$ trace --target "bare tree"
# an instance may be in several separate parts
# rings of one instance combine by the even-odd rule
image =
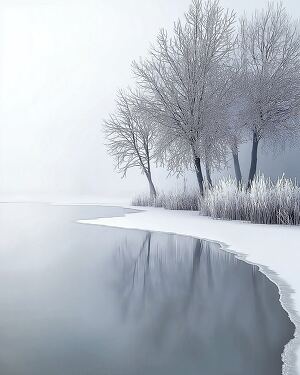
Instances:
[[[227,164],[227,146],[228,138],[227,129],[224,123],[224,117],[222,113],[219,113],[219,119],[215,119],[214,123],[209,125],[210,129],[205,135],[203,145],[204,143],[204,148],[202,153],[204,161],[206,176],[207,184],[209,188],[213,188],[213,184],[211,174],[212,170],[220,170],[223,166]]]
[[[178,21],[174,27],[174,35],[170,38],[164,29],[159,33],[156,46],[151,49],[149,58],[133,65],[139,85],[146,91],[151,100],[152,113],[160,124],[159,138],[163,145],[164,155],[170,168],[178,171],[181,167],[193,164],[195,169],[200,191],[203,195],[203,178],[201,166],[201,162],[206,163],[203,159],[206,139],[212,125],[214,125],[224,105],[224,95],[230,83],[224,72],[228,70],[228,60],[234,48],[234,29],[235,15],[231,12],[223,10],[217,0],[210,0],[206,1],[194,0],[185,16],[184,22]],[[217,158],[218,154],[210,157]]]
[[[151,117],[148,117],[145,111],[144,104],[145,101],[140,91],[135,92],[128,90],[127,92],[123,91],[119,91],[116,102],[117,108],[116,113],[111,115],[109,119],[104,121],[104,129],[107,141],[107,146],[110,154],[114,157],[116,167],[125,177],[129,168],[138,167],[147,178],[149,184],[150,194],[152,198],[156,197],[156,190],[152,180],[151,167],[151,161],[154,157],[154,142],[156,130],[156,126]]]
[[[240,38],[241,55],[243,66],[244,95],[247,102],[247,109],[244,113],[244,118],[252,138],[252,145],[251,162],[248,181],[249,189],[257,170],[257,158],[259,142],[263,140],[268,141],[272,139],[277,142],[285,140],[289,132],[294,130],[294,120],[299,111],[300,97],[300,41],[298,29],[298,25],[291,20],[282,5],[269,4],[266,10],[256,11],[251,20],[241,19]]]
[[[241,114],[244,109],[245,105],[243,98],[241,97],[242,93],[241,93],[237,84],[233,85],[233,92],[231,93],[232,99],[231,105],[227,107],[227,112],[225,118],[225,130],[228,147],[229,147],[233,162],[236,179],[238,188],[242,186],[242,175],[239,158],[239,151],[241,144],[245,143],[248,139],[245,125],[244,120]],[[237,75],[237,80],[239,81],[241,75]]]
[[[239,188],[242,184],[242,175],[240,166],[239,155],[239,142],[237,137],[233,136],[231,148],[231,150],[234,166],[234,168],[237,184]]]

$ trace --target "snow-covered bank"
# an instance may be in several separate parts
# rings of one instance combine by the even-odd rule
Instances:
[[[288,226],[260,225],[239,222],[216,220],[200,216],[196,212],[178,211],[172,211],[156,208],[143,208],[143,211],[136,214],[128,214],[124,217],[103,218],[91,220],[81,220],[80,223],[103,225],[126,228],[156,231],[169,232],[217,241],[221,243],[225,249],[236,252],[237,256],[250,262],[260,265],[262,271],[274,282],[278,285],[280,291],[282,304],[289,314],[291,319],[296,324],[296,337],[287,345],[283,355],[284,363],[283,374],[293,375],[300,374],[300,361],[299,338],[300,322],[298,314],[300,310],[300,228]]]

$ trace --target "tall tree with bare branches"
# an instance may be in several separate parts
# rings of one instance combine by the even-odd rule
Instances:
[[[205,142],[211,129],[220,120],[225,104],[226,92],[231,82],[231,71],[229,61],[234,48],[234,30],[235,14],[222,8],[217,0],[193,0],[192,4],[186,14],[183,22],[179,20],[174,26],[174,32],[171,37],[164,29],[159,33],[156,44],[151,50],[148,58],[132,65],[139,84],[146,92],[150,100],[149,107],[160,125],[159,132],[159,139],[162,143],[165,157],[170,168],[177,170],[182,166],[193,164],[195,169],[200,191],[203,195],[203,176],[201,166],[201,162],[205,163],[204,156]],[[220,156],[211,154],[212,160]]]
[[[241,21],[240,34],[240,44],[243,73],[244,96],[247,103],[244,119],[251,134],[252,144],[251,162],[248,181],[249,189],[256,173],[258,149],[261,140],[269,141],[275,139],[276,142],[284,141],[295,128],[295,120],[300,108],[300,46],[299,25],[291,20],[283,6],[269,3],[266,10],[256,11],[250,20],[244,17]]]
[[[117,170],[122,173],[124,178],[129,168],[138,167],[146,177],[148,181],[151,197],[155,198],[157,193],[152,178],[151,165],[151,161],[154,157],[154,142],[156,131],[156,125],[151,117],[147,116],[144,107],[145,100],[140,91],[119,91],[116,101],[117,107],[116,112],[110,115],[109,119],[104,121],[104,130],[106,137],[109,153],[114,157]]]

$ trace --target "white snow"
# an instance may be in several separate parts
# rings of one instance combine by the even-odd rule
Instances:
[[[300,361],[299,338],[300,320],[298,314],[300,310],[300,227],[256,224],[233,221],[216,220],[201,216],[197,212],[183,211],[172,211],[159,208],[146,208],[142,207],[140,212],[128,214],[123,217],[103,218],[92,220],[80,220],[81,223],[93,224],[135,229],[176,233],[220,242],[227,250],[235,252],[237,256],[260,266],[261,270],[274,282],[278,285],[281,297],[281,302],[296,326],[296,337],[287,345],[283,354],[284,365],[283,374],[300,374]]]

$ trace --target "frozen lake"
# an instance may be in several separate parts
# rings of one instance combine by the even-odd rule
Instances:
[[[79,224],[75,220],[122,215],[124,210],[117,207],[75,206],[51,206],[40,204],[0,204],[0,375],[200,375],[280,375],[282,366],[281,355],[285,344],[293,337],[294,327],[280,303],[277,287],[254,266],[238,260],[231,254],[223,251],[214,243],[181,236]]]

